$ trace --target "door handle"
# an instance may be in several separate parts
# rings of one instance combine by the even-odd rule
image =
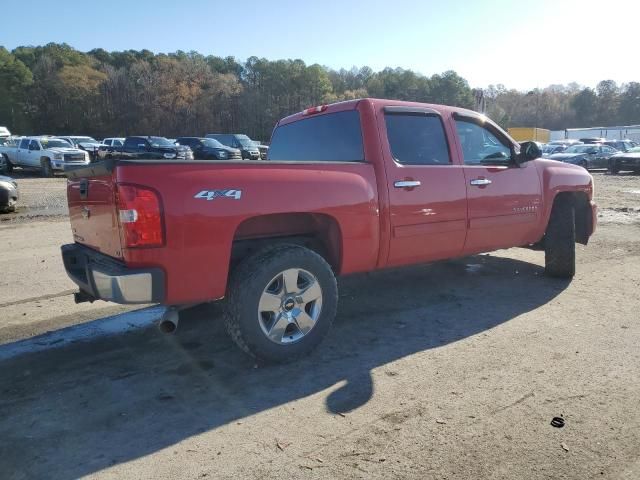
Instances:
[[[395,181],[394,183],[394,187],[397,188],[413,188],[417,187],[421,185],[421,181],[411,180],[404,180],[400,181]]]
[[[491,184],[492,182],[491,180],[483,178],[478,178],[480,179],[474,179],[470,181],[470,185],[475,186],[485,186]]]

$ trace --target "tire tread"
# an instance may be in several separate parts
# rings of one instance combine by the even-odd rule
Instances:
[[[575,274],[575,213],[573,205],[568,199],[558,198],[554,203],[545,236],[545,273],[550,276],[561,278],[572,278]]]

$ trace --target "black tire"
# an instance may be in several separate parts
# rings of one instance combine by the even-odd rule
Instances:
[[[575,274],[575,211],[571,202],[567,199],[557,198],[554,203],[544,239],[545,251],[545,273],[551,277],[564,278],[572,278]]]
[[[7,155],[3,155],[5,162],[5,172],[7,173],[11,173],[13,170],[13,166],[9,159]]]
[[[54,174],[50,159],[46,158],[42,159],[41,160],[41,176],[49,178],[54,176]]]
[[[228,333],[237,345],[248,354],[262,361],[272,363],[283,363],[294,360],[309,353],[324,339],[332,324],[336,314],[338,296],[336,279],[330,266],[322,257],[313,251],[297,245],[284,244],[267,248],[244,259],[231,274],[224,310],[225,325]],[[273,342],[262,329],[259,308],[260,298],[276,276],[288,269],[302,269],[312,274],[319,284],[322,294],[322,303],[319,315],[313,327],[301,338],[292,343],[285,344]]]

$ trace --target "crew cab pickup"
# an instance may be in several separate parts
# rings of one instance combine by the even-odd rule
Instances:
[[[148,136],[132,136],[125,138],[123,145],[100,146],[97,153],[99,159],[164,159],[193,160],[193,154],[190,148],[186,146],[177,145],[164,137]]]
[[[4,156],[9,172],[16,166],[28,169],[36,169],[40,171],[42,176],[49,177],[53,176],[55,171],[63,171],[67,168],[88,165],[90,161],[89,153],[80,149],[74,148],[65,140],[52,137],[41,136],[37,137],[21,137],[0,147],[0,155]]]
[[[476,112],[445,106],[376,99],[363,99],[311,108],[280,120],[273,131],[267,161],[161,161],[127,160],[103,162],[68,173],[68,198],[74,243],[61,248],[67,273],[80,286],[77,301],[101,299],[122,303],[160,303],[169,307],[161,322],[161,330],[175,330],[180,307],[223,298],[227,332],[244,351],[266,361],[286,361],[307,353],[323,339],[335,317],[338,297],[335,276],[453,258],[510,247],[532,246],[545,251],[545,271],[551,276],[572,278],[575,271],[575,242],[586,244],[596,225],[592,175],[579,166],[543,159],[535,142],[516,143],[498,125]]]

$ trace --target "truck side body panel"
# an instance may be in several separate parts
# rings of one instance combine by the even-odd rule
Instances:
[[[164,212],[166,244],[163,248],[124,249],[123,258],[130,267],[160,267],[167,270],[166,296],[169,303],[191,303],[219,298],[225,295],[232,245],[236,235],[241,224],[253,218],[268,215],[307,213],[323,215],[335,220],[340,232],[340,274],[371,270],[376,267],[379,247],[379,215],[375,176],[372,165],[363,163],[337,164],[299,164],[261,163],[259,169],[251,162],[217,162],[214,169],[211,162],[200,161],[186,164],[173,162],[153,165],[154,175],[149,176],[150,166],[143,163],[124,163],[115,168],[117,182],[146,185],[161,193]],[[195,197],[201,192],[220,192],[230,190],[239,191],[238,199],[231,196],[218,196],[210,200]],[[279,230],[279,235],[297,235],[306,233],[294,221],[287,225],[288,231]]]

